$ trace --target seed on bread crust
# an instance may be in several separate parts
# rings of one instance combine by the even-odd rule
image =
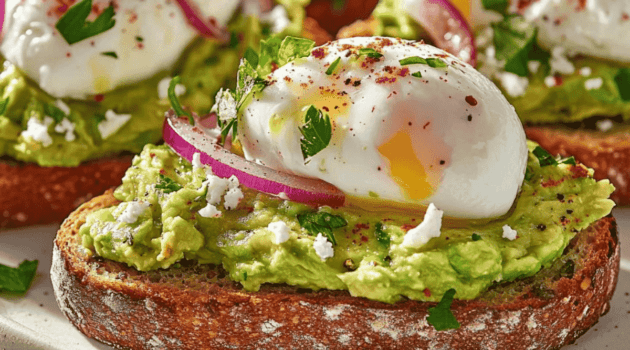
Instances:
[[[120,185],[124,173],[131,164],[131,155],[117,158],[109,158],[88,162],[75,167],[41,167],[35,164],[29,164],[6,161],[0,161],[0,228],[11,228],[39,224],[61,222],[76,208],[84,202],[114,186]]]
[[[51,275],[56,297],[62,311],[83,333],[108,344],[134,349],[174,348],[178,349],[223,348],[253,349],[274,348],[309,349],[317,348],[330,349],[362,348],[385,349],[430,348],[475,349],[553,349],[572,342],[594,324],[609,308],[609,302],[615,289],[619,267],[619,248],[614,217],[610,216],[601,219],[576,235],[560,258],[549,268],[541,270],[535,277],[495,285],[474,301],[455,300],[452,306],[453,313],[461,324],[459,329],[439,332],[426,322],[427,311],[437,303],[410,301],[388,304],[350,296],[346,291],[312,291],[285,285],[264,285],[259,292],[251,293],[243,291],[238,284],[230,281],[220,267],[184,261],[181,267],[142,273],[119,263],[85,255],[78,232],[88,213],[118,203],[110,192],[81,206],[64,222],[55,240]]]

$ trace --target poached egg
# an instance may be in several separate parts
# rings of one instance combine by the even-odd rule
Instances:
[[[466,218],[484,218],[500,216],[510,209],[523,181],[528,153],[523,128],[514,110],[494,84],[469,65],[442,50],[422,43],[382,37],[342,39],[314,49],[309,57],[296,60],[275,70],[268,78],[271,82],[264,90],[253,95],[251,102],[240,112],[238,134],[246,158],[269,167],[307,177],[319,178],[336,186],[351,197],[401,204],[408,207],[434,205],[448,216]],[[306,112],[312,105],[331,120],[331,136],[329,144],[316,154],[305,159],[301,149]]]
[[[71,5],[67,2],[39,0],[7,0],[3,30],[4,37],[0,49],[3,56],[18,67],[46,92],[54,97],[84,99],[88,96],[104,93],[117,87],[135,83],[148,78],[161,71],[170,69],[197,33],[189,24],[186,17],[175,1],[165,0],[128,0],[122,1],[94,0],[87,21],[92,22],[108,7],[113,4],[115,25],[110,29],[70,45],[59,32],[55,26],[61,17],[73,6],[77,6],[78,1]],[[228,0],[216,0],[211,2],[195,0],[202,13],[208,17],[214,17],[220,25],[226,25],[241,1]]]

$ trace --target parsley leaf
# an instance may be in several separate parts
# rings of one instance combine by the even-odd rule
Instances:
[[[307,111],[305,117],[305,126],[298,128],[303,136],[301,140],[301,148],[305,164],[308,162],[307,159],[315,155],[328,146],[332,135],[332,126],[329,116],[316,108],[315,106],[311,105]]]
[[[335,246],[337,243],[332,231],[334,229],[343,227],[347,225],[347,221],[343,217],[322,212],[310,213],[298,214],[297,218],[301,226],[307,230],[309,234],[315,236],[319,233],[322,233]]]
[[[333,73],[339,64],[341,59],[341,57],[339,57],[334,61],[332,62],[328,68],[325,73],[328,75],[334,74]]]
[[[162,174],[159,174],[159,181],[154,188],[162,190],[164,194],[174,192],[180,190],[183,186],[176,182],[172,179]]]
[[[502,22],[491,23],[494,33],[493,43],[496,49],[496,56],[498,60],[505,60],[504,70],[518,75],[524,77],[529,74],[527,64],[530,59],[530,54],[539,48],[536,44],[537,28],[529,24],[520,16],[506,16]]]
[[[530,169],[531,168],[527,167],[526,170],[524,178],[527,181],[531,180],[533,178],[534,174]]]
[[[191,113],[183,109],[175,92],[176,85],[180,83],[181,79],[179,76],[174,76],[171,80],[169,84],[168,91],[168,97],[170,101],[172,107],[178,117],[183,115],[187,116],[191,125],[194,125],[194,119]]]
[[[630,68],[621,68],[615,76],[614,79],[617,85],[620,96],[623,101],[630,101]]]
[[[375,236],[377,241],[383,248],[388,249],[390,245],[391,241],[390,237],[383,229],[383,224],[379,222],[379,223],[376,224],[375,229]]]
[[[446,62],[439,58],[424,58],[417,56],[412,56],[399,60],[399,63],[403,66],[413,64],[423,64],[428,65],[433,68],[444,68],[448,66]]]
[[[278,52],[278,64],[282,66],[296,59],[310,56],[311,51],[315,44],[315,42],[311,40],[302,38],[288,36],[283,39],[280,45]]]
[[[61,109],[54,105],[53,104],[45,103],[43,106],[45,115],[52,117],[55,122],[56,123],[60,123],[66,116],[66,115]]]
[[[101,55],[112,57],[116,59],[118,59],[118,56],[116,52],[112,51],[107,51],[109,52],[102,52]]]
[[[10,99],[10,97],[7,97],[7,98],[1,101],[0,102],[0,116],[4,115],[6,113],[7,107],[9,103]]]
[[[92,0],[84,0],[69,8],[63,16],[58,21],[55,26],[65,40],[71,45],[93,36],[100,34],[114,27],[115,21],[113,18],[115,14],[113,3],[107,8],[91,23],[86,20],[92,10]]]
[[[438,331],[450,329],[458,329],[460,326],[460,324],[454,316],[450,308],[453,301],[453,298],[456,292],[455,289],[452,288],[445,292],[440,302],[434,307],[428,309],[429,315],[427,318],[427,322],[430,324]]]
[[[551,154],[541,147],[537,146],[532,152],[538,159],[541,167],[552,165],[564,164],[575,165],[577,164],[573,156],[563,159],[558,160],[551,155]]]
[[[418,71],[411,74],[411,75],[418,78],[422,78],[422,75],[420,71]]]
[[[37,260],[32,261],[25,260],[16,268],[10,267],[0,264],[0,290],[12,292],[23,293],[27,291],[31,284],[35,276],[38,264]]]
[[[250,47],[248,47],[244,55],[244,57],[253,68],[254,66],[254,68],[258,66],[259,58],[258,54]]]
[[[482,4],[485,9],[495,11],[501,14],[506,14],[507,10],[509,6],[509,0],[482,0]]]
[[[473,233],[472,236],[472,240],[474,241],[478,241],[482,239],[482,238],[479,234]]]
[[[379,58],[383,56],[383,54],[372,48],[362,48],[358,50],[358,54],[361,56],[364,56],[362,55],[372,58]]]

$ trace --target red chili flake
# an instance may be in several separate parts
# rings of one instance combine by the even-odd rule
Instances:
[[[409,73],[409,69],[405,67],[406,68],[403,68],[398,71],[398,75],[401,77],[406,77]]]
[[[66,55],[66,57],[70,58],[71,57],[71,53],[69,52],[67,52]]]
[[[160,174],[164,175],[165,174],[165,170],[164,169],[160,169],[159,172]]]
[[[630,15],[628,13],[624,12],[622,14],[622,21],[626,21],[630,19]]]
[[[94,100],[97,102],[102,102],[104,99],[104,94],[98,94],[94,96]]]
[[[368,240],[369,240],[367,236],[361,236],[361,241],[364,242],[368,242]]]
[[[573,173],[572,178],[583,178],[588,177],[588,171],[582,164],[578,165],[571,166],[570,171]]]
[[[326,52],[324,48],[323,47],[319,47],[319,48],[314,49],[311,53],[313,57],[318,59],[322,59],[326,56]]]
[[[289,76],[285,76],[283,79],[288,82],[291,82],[292,80]]]
[[[139,41],[136,45],[136,46],[138,49],[142,49],[144,48],[144,44],[140,42]]]
[[[279,67],[277,63],[276,62],[272,62],[272,72],[275,72]]]
[[[555,82],[555,86],[559,86],[563,84],[563,80],[562,76],[558,75],[554,75]]]
[[[564,182],[565,178],[564,177],[558,180],[550,179],[546,181],[544,181],[540,184],[545,188],[550,187],[554,187]]]
[[[382,69],[386,72],[391,74],[392,72],[393,74],[394,68],[395,67],[390,66],[386,66]]]
[[[465,100],[468,104],[472,106],[476,106],[478,104],[477,100],[471,95],[469,95],[465,97]]]
[[[329,112],[329,108],[326,106],[324,106],[321,108],[327,112]]]
[[[155,153],[150,153],[150,157],[153,158],[155,157]]]
[[[375,82],[378,84],[390,83],[394,83],[396,80],[396,78],[394,77],[380,77],[375,80]]]
[[[134,23],[136,22],[138,18],[138,14],[134,12],[134,13],[131,14],[129,18],[129,23]]]
[[[423,291],[424,294],[427,298],[431,296],[431,291],[427,288],[426,287]]]
[[[361,231],[362,230],[366,230],[370,228],[370,225],[368,224],[362,223],[358,223],[360,224],[356,224],[354,228],[352,229],[352,233],[355,234]]]
[[[562,19],[558,18],[556,18],[553,22],[554,25],[557,26],[561,25],[562,23]]]
[[[430,122],[427,122],[423,127],[423,129],[426,129],[430,124]]]

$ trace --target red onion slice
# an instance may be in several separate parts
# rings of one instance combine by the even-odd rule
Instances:
[[[474,67],[476,63],[476,50],[474,42],[474,37],[467,22],[457,8],[447,0],[407,0],[405,3],[405,9],[410,16],[419,23],[428,33],[436,46],[460,58]]]
[[[192,0],[176,0],[186,17],[190,25],[194,27],[202,36],[209,38],[214,38],[226,44],[230,38],[229,33],[223,28],[217,25],[213,18],[209,20],[204,20],[203,14]]]
[[[226,178],[235,175],[242,185],[268,194],[275,195],[281,198],[311,205],[327,205],[333,207],[339,207],[344,205],[345,197],[344,193],[334,186],[321,180],[306,178],[282,172],[248,161],[242,157],[228,151],[217,143],[216,139],[197,126],[189,125],[187,118],[177,118],[171,109],[166,115],[163,131],[163,137],[166,143],[180,156],[192,162],[194,153],[200,153],[201,163],[209,165],[215,175]]]
[[[4,20],[5,14],[5,5],[6,1],[1,1],[0,6],[0,32],[2,32]],[[0,39],[1,39],[3,35],[1,33],[0,35]]]

